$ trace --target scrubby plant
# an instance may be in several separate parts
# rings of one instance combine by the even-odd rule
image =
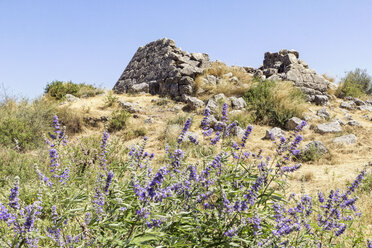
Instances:
[[[48,124],[55,110],[55,106],[46,102],[42,99],[37,99],[31,102],[25,99],[18,101],[12,97],[0,102],[0,145],[7,147],[13,148],[17,146],[20,150],[25,150],[40,147],[43,141],[41,137],[43,133],[47,132],[49,128]]]
[[[108,124],[108,129],[110,132],[119,131],[126,127],[128,123],[128,121],[131,115],[127,111],[123,110],[119,110],[121,111],[115,111],[113,112]]]
[[[366,70],[363,70],[359,68],[358,68],[353,71],[348,72],[346,76],[342,78],[340,84],[336,93],[338,97],[342,97],[341,98],[349,96],[352,97],[361,97],[366,94],[371,95],[372,95],[372,79],[370,75],[368,74]]]
[[[302,123],[292,136],[273,141],[276,147],[274,157],[264,156],[263,150],[253,151],[249,149],[249,137],[253,129],[252,125],[247,127],[243,138],[237,143],[230,138],[230,130],[238,123],[229,121],[225,103],[221,117],[221,122],[212,130],[208,124],[209,110],[206,110],[202,123],[203,139],[197,140],[187,135],[192,119],[187,119],[174,147],[166,147],[166,159],[156,169],[153,164],[156,155],[147,151],[148,138],[144,137],[142,143],[132,147],[124,160],[118,159],[110,146],[108,133],[104,131],[99,147],[98,159],[81,174],[81,167],[72,166],[75,160],[70,154],[64,130],[60,126],[58,118],[54,117],[54,132],[49,134],[47,142],[49,147],[48,168],[35,167],[39,179],[35,196],[30,202],[24,201],[24,195],[20,194],[21,180],[15,179],[7,196],[0,195],[0,246],[5,247],[191,247],[312,247],[357,246],[364,242],[363,232],[346,244],[343,236],[360,214],[356,207],[357,198],[354,193],[367,173],[364,169],[345,190],[331,190],[326,194],[319,192],[317,196],[286,194],[287,185],[286,178],[293,172],[302,168],[293,159],[299,152],[298,148],[303,138],[299,133],[306,123]],[[197,150],[203,150],[207,147],[214,147],[196,161],[190,161],[188,150],[184,149],[186,143],[193,144]]]
[[[112,107],[113,106],[117,103],[118,99],[117,95],[116,97],[111,91],[106,95],[104,102],[104,108],[108,107]]]
[[[305,108],[305,99],[303,94],[289,82],[259,81],[258,81],[246,92],[245,97],[248,106],[247,108],[252,112],[252,116],[255,123],[284,127],[286,122],[293,117],[298,117],[302,118]]]
[[[306,151],[303,151],[299,157],[302,161],[308,162],[310,161],[315,162],[317,161],[324,155],[319,149],[316,145],[312,144]]]
[[[103,92],[101,89],[98,89],[92,85],[83,83],[79,84],[74,83],[70,81],[66,82],[60,81],[53,81],[50,83],[48,83],[44,90],[45,94],[49,96],[58,100],[64,99],[67,93],[77,97],[81,97],[83,96],[90,97],[94,96]]]
[[[74,134],[80,133],[83,129],[83,123],[82,114],[78,112],[72,110],[67,107],[59,107],[61,108],[56,108],[55,113],[59,118],[62,125],[65,126],[67,131],[69,135]]]

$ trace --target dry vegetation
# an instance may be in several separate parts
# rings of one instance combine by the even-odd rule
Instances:
[[[252,76],[246,72],[243,68],[234,66],[230,67],[225,64],[221,62],[213,62],[209,68],[204,70],[203,74],[199,76],[195,80],[195,92],[201,99],[205,99],[212,95],[223,93],[227,96],[240,96],[244,95],[246,91],[250,88],[253,80]],[[215,85],[208,84],[205,80],[208,75],[212,75],[219,79],[218,83]],[[233,76],[228,76],[230,72]],[[236,81],[233,77],[236,77]]]
[[[188,117],[192,117],[193,121],[190,131],[195,131],[203,117],[200,113],[186,113],[182,111],[183,103],[177,103],[171,100],[145,94],[140,96],[122,95],[116,95],[110,92],[88,98],[84,98],[58,106],[54,110],[61,118],[63,124],[67,126],[73,144],[78,145],[85,139],[92,139],[92,142],[97,142],[102,131],[107,126],[107,122],[100,122],[94,127],[84,121],[85,117],[95,118],[112,117],[114,112],[122,109],[117,101],[136,103],[141,107],[140,112],[131,115],[123,128],[113,133],[110,139],[117,156],[125,157],[130,147],[140,142],[144,136],[150,137],[147,148],[149,152],[153,152],[159,155],[155,158],[155,162],[159,167],[164,160],[164,143],[174,144],[183,124]],[[330,149],[330,153],[322,157],[319,161],[304,163],[302,168],[294,174],[290,180],[290,192],[300,193],[301,191],[314,195],[320,190],[326,191],[332,188],[345,188],[346,184],[351,182],[362,168],[372,160],[372,139],[370,135],[372,131],[372,122],[362,117],[369,112],[355,111],[350,113],[363,127],[343,127],[343,134],[352,133],[358,137],[358,143],[348,146],[331,143],[333,139],[342,134],[331,134],[323,135],[317,134],[310,128],[304,130],[304,143],[314,140],[320,140]],[[196,79],[197,88],[205,90],[201,97],[207,98],[211,95],[221,93],[228,95],[244,95],[254,84],[251,77],[243,70],[233,67],[228,67],[222,63],[217,62]],[[289,93],[293,87],[290,83],[285,82],[275,85],[274,102],[278,103],[278,108],[294,108],[304,115],[314,115],[318,109],[323,107],[303,103],[289,97]],[[262,139],[265,135],[267,129],[272,128],[266,124],[255,125],[254,130],[249,139],[248,147],[254,152],[263,149],[265,155],[273,155],[275,146],[269,141]],[[372,204],[372,194],[370,189],[362,192],[359,203],[360,209],[363,213],[362,222],[367,228],[364,232],[372,237],[372,212],[370,208]],[[244,110],[243,112],[229,116],[232,120],[236,120],[244,127],[254,121],[252,111]],[[344,112],[338,108],[341,100],[333,100],[328,108],[331,113],[331,118],[344,118]],[[220,78],[220,82],[215,88],[204,85],[202,80],[207,75],[213,75]],[[192,159],[197,159],[199,154],[206,151],[196,151],[191,144],[187,151]],[[238,82],[231,87],[231,83],[224,74],[231,73],[238,78]],[[41,152],[35,151],[25,153],[34,158],[38,157]],[[17,104],[9,100],[10,109],[17,109]],[[310,123],[315,124],[326,121],[321,119],[313,119]],[[198,133],[201,140],[202,135]]]

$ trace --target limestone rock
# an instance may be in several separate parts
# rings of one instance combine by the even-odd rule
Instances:
[[[219,94],[214,95],[212,99],[217,102],[222,101],[224,104],[227,100],[226,96],[222,93],[221,93]]]
[[[236,126],[231,129],[231,134],[234,136],[239,137],[237,138],[242,139],[244,137],[245,131],[244,129],[239,126]]]
[[[359,126],[357,127],[361,126],[359,122],[355,120],[350,120],[350,122],[349,120],[347,124],[351,126]]]
[[[69,102],[74,102],[78,100],[79,100],[79,98],[71,94],[66,94],[65,97],[66,101]]]
[[[140,92],[148,93],[149,91],[149,84],[147,83],[139,83],[141,84],[136,84],[132,85],[128,88],[128,92],[131,93],[142,93]]]
[[[236,98],[238,97],[231,97],[227,100],[229,100],[233,109],[238,109],[236,110],[244,109],[247,105],[245,101],[242,97]]]
[[[330,118],[330,114],[328,112],[326,108],[321,108],[323,109],[319,109],[317,112],[317,116],[327,119]]]
[[[187,105],[191,108],[189,109],[196,109],[204,107],[204,102],[201,100],[195,97],[187,96],[186,97],[186,101]]]
[[[346,102],[342,102],[340,105],[340,108],[345,108],[343,109],[351,110],[355,109],[356,104],[354,102],[350,101]]]
[[[367,111],[372,112],[372,105],[368,105],[366,104],[367,105],[363,105],[356,107],[360,110],[363,111]]]
[[[334,122],[330,122],[316,125],[315,128],[315,132],[322,134],[330,133],[334,133],[341,132],[342,130],[342,128],[339,122],[337,121],[332,121]]]
[[[329,99],[328,98],[327,96],[323,95],[315,95],[314,98],[313,102],[317,105],[325,105],[327,104]]]
[[[286,122],[285,127],[288,130],[295,130],[297,126],[299,126],[302,122],[303,121],[299,118],[297,117],[293,117],[291,118]]]
[[[357,137],[353,134],[348,134],[350,135],[346,135],[338,137],[333,139],[333,143],[342,143],[346,145],[348,145],[353,144],[357,142]]]
[[[276,127],[273,128],[269,130],[266,130],[266,134],[264,138],[265,139],[271,139],[272,137],[275,138],[285,137],[286,134],[285,131],[280,128]]]
[[[208,108],[211,112],[212,113],[217,113],[219,111],[219,107],[217,103],[212,99],[209,99],[207,103],[206,108]]]
[[[210,115],[207,119],[210,127],[213,128],[217,125],[218,122],[216,118],[212,115]]]
[[[321,155],[329,152],[328,148],[320,141],[313,141],[308,143],[303,147],[302,152],[303,153],[305,154],[311,152],[312,149],[314,149],[316,153],[317,153]]]
[[[135,113],[142,112],[137,108],[137,104],[129,102],[118,101],[119,105],[125,110],[130,113]]]

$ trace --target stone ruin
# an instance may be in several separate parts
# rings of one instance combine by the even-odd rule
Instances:
[[[118,80],[113,89],[115,93],[136,93],[143,92],[162,95],[168,95],[176,99],[185,99],[185,96],[193,94],[194,88],[194,79],[210,66],[209,55],[204,53],[189,53],[178,48],[173,40],[169,39],[163,38],[139,48]],[[307,63],[299,59],[299,52],[292,50],[282,50],[276,53],[267,52],[264,57],[263,66],[257,69],[250,67],[243,67],[246,71],[254,76],[262,79],[291,81],[305,94],[308,101],[321,105],[327,104],[330,96],[327,94],[327,90],[333,84],[308,67]]]
[[[210,66],[209,55],[201,53],[189,53],[178,48],[173,40],[164,38],[150,43],[144,46],[139,48],[118,80],[113,89],[115,93],[133,93],[144,92],[153,94],[168,95],[175,98],[178,98],[183,95],[191,95],[193,90],[194,82],[196,76],[202,73],[204,68]]]
[[[295,87],[299,88],[305,95],[308,102],[313,102],[319,105],[323,105],[327,103],[330,96],[327,93],[327,89],[332,86],[330,82],[322,76],[316,73],[315,70],[309,68],[307,63],[300,59],[299,58],[299,53],[294,50],[287,50],[283,49],[276,53],[265,52],[263,66],[257,69],[245,67],[246,71],[253,74],[255,76],[265,80],[265,79],[277,81],[279,80],[292,81]]]

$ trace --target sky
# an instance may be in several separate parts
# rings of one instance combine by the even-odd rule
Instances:
[[[46,84],[54,80],[71,81],[78,83],[90,83],[110,90],[114,85],[139,46],[164,37],[173,39],[179,47],[190,52],[204,52],[210,55],[211,60],[220,60],[229,65],[251,66],[258,67],[262,64],[264,53],[268,51],[275,52],[281,49],[294,49],[300,52],[300,57],[319,73],[325,73],[339,80],[348,71],[358,68],[366,69],[372,75],[372,0],[314,0],[310,1],[288,0],[245,1],[241,0],[189,0],[185,1],[157,0],[114,1],[78,0],[50,1],[32,0],[0,0],[0,91],[9,95],[26,97],[31,99],[42,95]]]

